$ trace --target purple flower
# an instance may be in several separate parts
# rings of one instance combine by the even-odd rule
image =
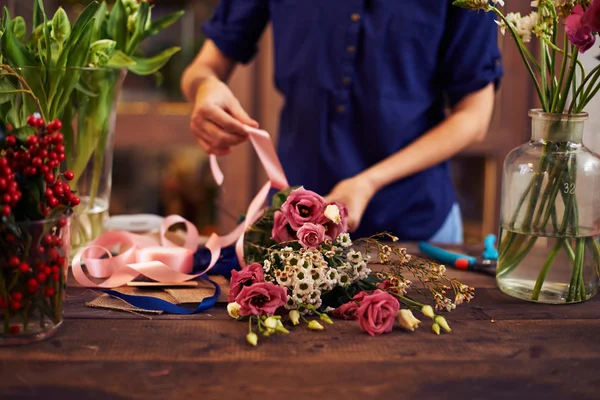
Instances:
[[[240,306],[240,316],[261,315],[273,315],[279,307],[283,306],[287,301],[287,293],[286,289],[269,282],[256,283],[250,286],[245,286],[238,295],[235,300]]]
[[[586,10],[581,19],[581,23],[595,32],[600,32],[600,0],[593,0]],[[582,8],[579,4],[575,9],[577,9],[577,7]]]
[[[318,225],[311,223],[305,223],[297,232],[297,236],[300,243],[303,247],[311,249],[315,248],[323,242],[325,238],[325,227],[322,225]]]
[[[361,302],[367,294],[367,293],[363,291],[355,295],[352,300],[342,305],[335,309],[332,313],[334,316],[348,320],[357,320],[357,311],[359,307]]]
[[[324,199],[316,193],[303,188],[299,188],[292,191],[282,206],[281,211],[294,231],[296,231],[302,227],[305,223],[317,223],[323,216],[325,205]]]
[[[380,335],[384,333],[388,333],[392,331],[394,323],[400,307],[398,300],[390,294],[377,289],[372,295],[365,296],[362,300],[360,307],[356,311],[357,318],[361,329],[372,336]]]
[[[586,18],[589,12],[593,12],[592,7],[596,4],[595,8],[598,9],[599,1],[595,1],[585,13],[581,5],[577,5],[573,10],[571,15],[565,19],[565,27],[568,39],[574,45],[579,47],[579,52],[583,54],[593,46],[595,42],[595,35],[590,24],[599,23],[600,15],[591,14],[590,17]],[[587,22],[587,24],[585,20],[591,20]],[[596,14],[598,13],[596,9]]]
[[[276,211],[274,214],[274,221],[271,236],[272,239],[279,243],[284,242],[296,240],[292,233],[293,233],[287,219],[282,212]]]
[[[239,272],[233,269],[230,282],[230,290],[228,298],[228,302],[230,303],[234,302],[237,296],[242,290],[244,287],[253,285],[255,283],[264,282],[264,271],[262,267],[259,263],[254,263],[240,270]]]

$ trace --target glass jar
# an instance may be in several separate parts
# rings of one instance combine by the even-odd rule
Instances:
[[[528,113],[532,120],[532,140],[513,150],[505,159],[503,173],[500,227],[499,256],[496,276],[499,288],[506,294],[528,301],[557,304],[581,302],[587,300],[596,294],[598,286],[598,268],[600,264],[600,247],[598,241],[600,233],[600,157],[582,144],[584,126],[589,114],[554,114],[533,110]]]
[[[63,322],[63,302],[65,293],[70,244],[71,214],[36,221],[14,222],[7,220],[0,222],[0,318],[2,325],[0,332],[0,345],[25,344],[45,339],[53,335]]]

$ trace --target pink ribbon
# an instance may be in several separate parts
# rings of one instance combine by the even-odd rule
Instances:
[[[111,231],[103,233],[88,246],[78,252],[72,262],[72,268],[75,279],[84,287],[111,288],[126,285],[141,275],[162,283],[180,283],[196,278],[202,274],[191,274],[193,267],[193,256],[198,247],[199,235],[195,226],[184,218],[176,215],[166,217],[161,227],[159,242],[148,237],[120,231]],[[245,266],[243,245],[245,231],[260,218],[271,187],[281,191],[289,186],[269,134],[263,130],[246,127],[251,142],[269,178],[249,206],[245,220],[226,236],[220,236],[214,233],[210,237],[205,246],[211,253],[211,262],[203,274],[213,268],[219,258],[222,248],[236,243],[236,252],[241,267]],[[165,234],[171,226],[178,223],[184,223],[187,230],[183,247],[169,241]],[[211,155],[209,160],[213,176],[218,185],[222,185],[224,176],[217,162],[216,156]],[[118,247],[119,255],[113,256],[109,250]],[[98,279],[106,279],[100,283],[94,283],[88,276]],[[82,264],[87,267],[87,275],[83,268]]]

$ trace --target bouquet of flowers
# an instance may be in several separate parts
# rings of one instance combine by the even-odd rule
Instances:
[[[230,316],[239,320],[247,318],[249,323],[248,343],[257,345],[258,334],[265,336],[290,333],[282,321],[282,310],[286,311],[293,326],[304,322],[310,330],[324,330],[322,323],[333,324],[328,313],[340,318],[357,320],[362,330],[373,336],[391,332],[395,323],[412,332],[421,323],[411,312],[415,310],[432,319],[432,331],[439,335],[442,330],[450,332],[450,327],[444,317],[436,314],[433,307],[408,294],[428,295],[435,303],[435,309],[450,311],[463,302],[468,302],[474,297],[474,289],[444,275],[445,267],[407,254],[407,249],[395,246],[398,239],[392,235],[385,233],[353,242],[348,232],[346,207],[338,203],[328,203],[317,193],[299,187],[285,190],[275,195],[271,206],[265,210],[263,215],[245,234],[245,260],[248,265],[239,272],[233,270],[227,309]],[[376,255],[380,271],[371,270],[372,256]],[[422,285],[413,285],[409,277],[420,281]]]

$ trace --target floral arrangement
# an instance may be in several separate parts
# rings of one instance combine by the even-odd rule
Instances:
[[[69,243],[69,222],[73,207],[79,205],[80,199],[72,191],[68,183],[73,177],[73,171],[59,172],[59,165],[65,158],[64,136],[60,131],[63,125],[58,119],[47,124],[37,113],[26,118],[26,126],[16,128],[0,120],[0,317],[3,321],[2,335],[28,334],[33,330],[45,330],[47,325],[55,326],[62,321],[62,303],[65,285]],[[0,66],[0,75],[10,75],[21,83],[21,92],[32,96],[32,91],[17,73],[7,66]]]
[[[34,93],[37,101],[17,93],[18,83],[12,77],[6,76],[0,80],[0,117],[17,129],[25,125],[25,116],[38,112],[43,120],[50,121],[57,119],[64,122],[65,166],[75,174],[70,187],[78,188],[82,197],[82,208],[92,210],[98,207],[109,207],[98,199],[105,185],[102,181],[107,169],[104,163],[113,161],[110,156],[105,158],[106,150],[112,141],[110,137],[111,127],[115,123],[111,119],[125,72],[141,75],[155,75],[181,48],[172,47],[152,56],[145,56],[140,48],[145,40],[159,33],[180,19],[184,12],[180,11],[152,20],[152,6],[148,0],[116,0],[111,7],[105,2],[91,1],[72,24],[63,8],[59,7],[51,19],[46,14],[43,0],[33,0],[32,26],[29,30],[23,16],[11,17],[6,6],[0,20],[0,64],[7,64],[24,79]],[[76,228],[77,242],[84,244],[99,233],[91,221],[82,221]]]
[[[396,246],[397,238],[389,234],[381,234],[353,242],[348,232],[346,207],[338,203],[328,203],[318,194],[300,187],[283,191],[275,195],[271,207],[265,209],[263,216],[247,231],[245,238],[245,257],[248,265],[240,271],[233,271],[227,308],[230,316],[239,320],[248,319],[249,329],[247,340],[252,346],[257,344],[259,335],[289,334],[282,317],[286,312],[293,327],[303,322],[310,330],[324,330],[323,324],[333,324],[329,314],[339,318],[357,320],[361,329],[373,336],[391,332],[395,324],[412,332],[421,324],[412,312],[416,310],[432,320],[432,331],[439,335],[442,330],[450,332],[450,327],[445,318],[435,313],[434,308],[421,302],[419,298],[428,295],[435,303],[435,309],[450,311],[463,302],[468,302],[474,297],[474,289],[444,275],[445,267],[407,254],[406,249]],[[371,270],[374,253],[381,271]],[[419,280],[422,285],[413,285],[406,274]],[[420,297],[410,296],[413,292]]]
[[[497,23],[502,33],[508,32],[514,40],[534,85],[543,112],[558,115],[544,127],[546,138],[557,138],[545,140],[533,176],[502,228],[499,247],[499,256],[497,272],[498,279],[509,279],[510,275],[526,258],[540,236],[551,236],[559,238],[543,263],[529,299],[535,301],[539,299],[548,273],[558,258],[557,254],[563,250],[573,267],[572,276],[568,288],[567,303],[587,299],[583,270],[587,259],[600,260],[600,249],[592,234],[579,228],[579,205],[587,201],[578,198],[576,189],[578,166],[577,156],[569,141],[564,139],[565,135],[581,126],[577,124],[578,116],[600,90],[600,65],[587,72],[577,57],[592,48],[600,31],[600,0],[537,0],[531,2],[532,11],[526,17],[516,13],[503,13],[499,8],[505,4],[503,0],[454,0],[454,5],[469,9],[495,13],[498,18]],[[535,38],[539,41],[540,51],[536,57],[525,44]]]

